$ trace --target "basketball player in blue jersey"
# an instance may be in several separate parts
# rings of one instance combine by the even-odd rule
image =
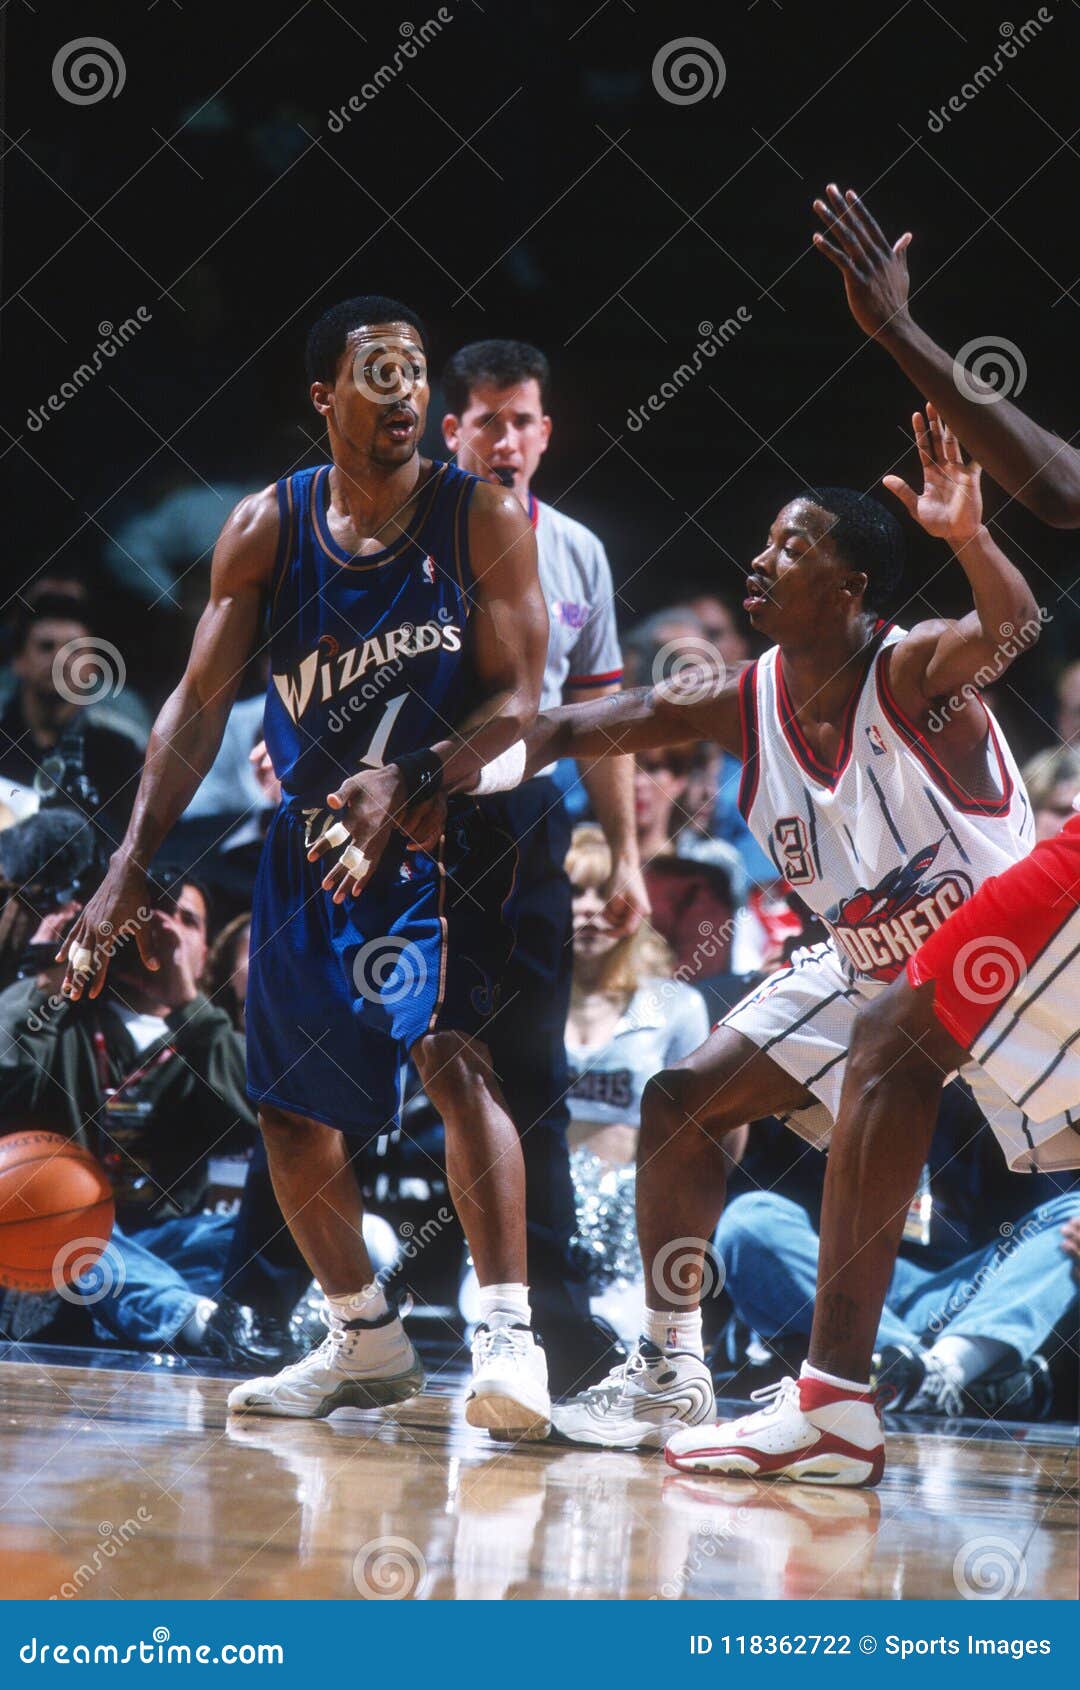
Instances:
[[[64,941],[66,994],[98,996],[107,973],[109,935],[131,919],[144,960],[155,966],[137,910],[147,901],[146,868],[213,761],[241,674],[267,616],[270,667],[265,738],[284,793],[264,847],[254,894],[247,1017],[248,1091],[257,1101],[275,1192],[291,1230],[326,1298],[327,1339],[302,1361],[233,1389],[228,1406],[236,1412],[319,1419],[340,1406],[379,1407],[420,1392],[425,1375],[398,1315],[376,1283],[362,1239],[362,1203],[349,1155],[395,1120],[402,1062],[408,1052],[445,1126],[447,1177],[479,1277],[481,1305],[466,1412],[468,1423],[510,1436],[545,1436],[550,1406],[544,1353],[532,1335],[526,1271],[524,1166],[520,1147],[481,1034],[499,1012],[500,982],[513,942],[503,911],[514,881],[516,842],[491,826],[464,792],[526,729],[536,712],[548,632],[532,527],[513,494],[418,453],[428,400],[424,327],[409,308],[380,296],[364,296],[330,309],[310,331],[307,360],[312,402],[326,423],[332,460],[242,500],[227,521],[214,554],[210,594],[183,678],[156,720],[130,825],[104,880]],[[446,801],[445,827],[425,850],[409,849],[409,813],[438,795]]]
[[[481,801],[487,816],[519,841],[518,877],[508,914],[519,940],[505,982],[505,1008],[490,1028],[490,1051],[523,1143],[526,1168],[529,1271],[534,1316],[552,1362],[552,1392],[583,1388],[610,1370],[613,1333],[591,1321],[587,1286],[569,1251],[577,1221],[567,1142],[569,1117],[565,1033],[571,990],[571,888],[563,866],[570,844],[570,819],[552,769],[543,769],[516,789]],[[604,697],[620,690],[622,667],[610,566],[600,537],[559,509],[537,499],[531,487],[550,441],[553,421],[548,413],[549,365],[543,351],[521,340],[483,340],[458,349],[443,369],[444,439],[460,468],[512,488],[536,533],[540,585],[549,611],[550,629],[540,708]],[[610,850],[612,872],[605,891],[607,918],[618,932],[632,931],[649,908],[637,850],[631,758],[582,764],[582,779]]]

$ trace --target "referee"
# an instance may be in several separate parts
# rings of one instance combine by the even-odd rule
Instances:
[[[619,1358],[608,1355],[610,1340],[590,1319],[587,1289],[569,1254],[576,1213],[567,1146],[568,1109],[565,1034],[571,987],[571,891],[563,866],[572,830],[562,796],[549,768],[512,791],[481,800],[519,846],[518,878],[510,914],[517,943],[503,983],[502,1007],[485,1030],[485,1038],[522,1142],[526,1167],[528,1263],[534,1320],[547,1345],[553,1395],[584,1388]],[[517,340],[487,340],[464,346],[450,359],[443,376],[445,443],[462,469],[513,489],[536,530],[540,581],[550,618],[549,646],[540,710],[618,692],[622,676],[610,567],[602,542],[590,529],[535,498],[530,486],[551,437],[552,421],[546,410],[550,365],[541,350]],[[636,927],[649,908],[635,836],[632,759],[623,756],[581,768],[591,806],[608,842],[614,869],[607,890],[607,917],[624,933]]]

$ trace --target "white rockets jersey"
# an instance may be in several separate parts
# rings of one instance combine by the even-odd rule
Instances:
[[[931,737],[903,715],[888,684],[888,652],[906,631],[880,622],[874,636],[876,649],[862,685],[851,701],[843,726],[837,767],[824,767],[801,733],[784,681],[778,647],[773,647],[742,674],[740,689],[744,765],[739,796],[739,810],[785,880],[829,928],[838,949],[855,974],[881,981],[892,980],[919,946],[982,882],[1027,854],[1035,841],[1032,814],[1019,770],[990,713],[985,752],[994,798],[972,799],[938,760]]]

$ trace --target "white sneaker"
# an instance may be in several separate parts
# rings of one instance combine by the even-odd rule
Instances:
[[[324,1306],[323,1319],[329,1332],[316,1350],[272,1376],[255,1378],[235,1386],[228,1396],[229,1412],[304,1419],[322,1419],[341,1407],[372,1409],[403,1402],[423,1390],[426,1376],[419,1358],[401,1323],[397,1308],[369,1322],[359,1318],[346,1323]]]
[[[664,1458],[679,1471],[783,1478],[812,1483],[839,1485],[875,1485],[882,1479],[885,1463],[884,1439],[876,1405],[870,1396],[841,1392],[816,1380],[787,1378],[778,1384],[754,1392],[751,1399],[767,1405],[741,1418],[708,1426],[679,1430],[668,1442]]]
[[[546,1356],[533,1331],[524,1324],[499,1321],[492,1325],[481,1323],[475,1329],[472,1346],[473,1377],[465,1399],[465,1419],[470,1426],[487,1429],[494,1437],[533,1440],[546,1438],[550,1430],[551,1410]]]
[[[961,1419],[968,1411],[965,1406],[963,1392],[963,1376],[959,1368],[950,1366],[931,1351],[924,1355],[925,1375],[919,1389],[902,1411],[906,1414],[922,1414]]]
[[[708,1420],[716,1410],[711,1373],[702,1359],[686,1352],[667,1353],[642,1336],[625,1364],[613,1369],[606,1379],[553,1410],[552,1420],[557,1432],[572,1442],[620,1448],[662,1447],[675,1430]]]

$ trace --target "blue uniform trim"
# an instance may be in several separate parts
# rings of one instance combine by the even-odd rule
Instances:
[[[315,472],[311,480],[310,492],[312,525],[316,539],[330,558],[349,569],[362,570],[377,568],[396,559],[410,543],[419,542],[421,532],[430,514],[447,466],[439,463],[421,490],[416,509],[408,528],[387,547],[359,558],[340,547],[331,534],[327,515],[331,466],[325,466]]]

